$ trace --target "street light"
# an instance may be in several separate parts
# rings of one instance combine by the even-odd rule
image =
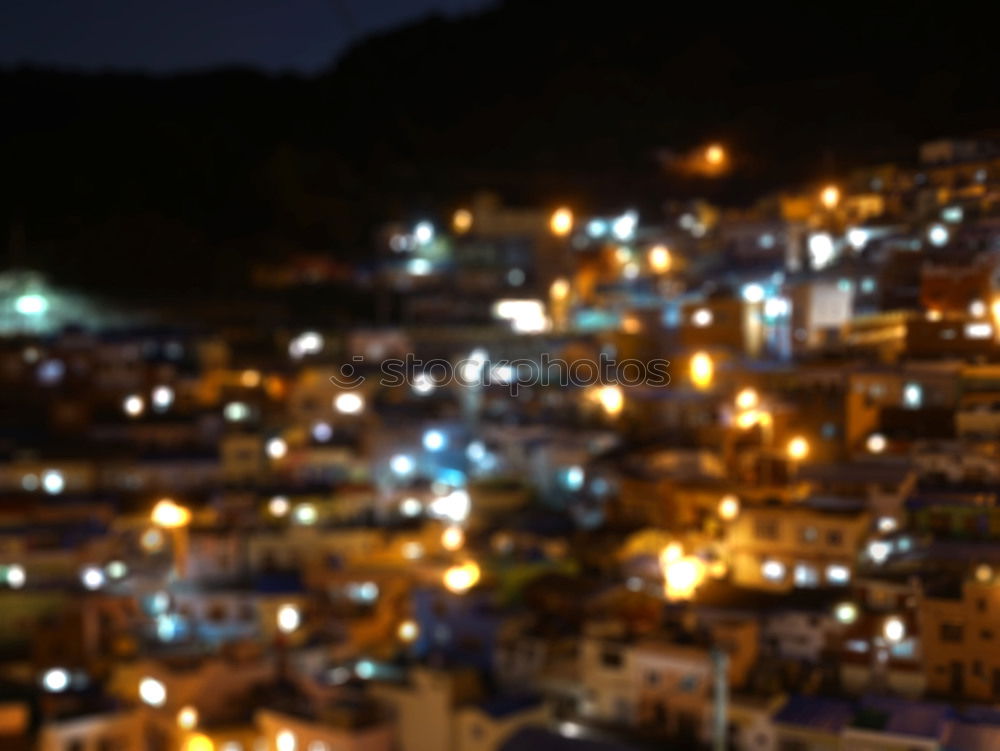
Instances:
[[[462,208],[454,212],[452,220],[453,227],[456,233],[461,234],[468,232],[472,225],[473,221],[473,215],[469,210]]]
[[[688,599],[693,595],[695,590],[703,581],[705,577],[705,566],[703,561],[695,556],[684,556],[668,564],[664,572],[664,592],[666,597],[673,600]]]
[[[718,144],[710,144],[705,151],[705,160],[710,166],[717,167],[722,165],[726,158],[726,153],[723,147]]]
[[[668,248],[662,245],[658,245],[651,248],[648,252],[648,261],[652,270],[657,273],[665,273],[669,271],[672,264],[672,260],[670,252]]]
[[[552,233],[558,236],[566,236],[571,232],[574,220],[572,212],[567,208],[561,207],[552,214],[549,224]]]
[[[152,523],[162,528],[173,529],[179,528],[185,526],[190,523],[191,517],[191,512],[186,508],[177,504],[172,500],[168,498],[164,498],[155,505],[151,513],[151,519]]]
[[[461,548],[464,544],[465,539],[464,534],[461,528],[457,526],[448,526],[442,534],[441,541],[443,549],[450,551],[455,551]]]
[[[906,635],[906,628],[902,619],[897,616],[891,616],[885,622],[883,628],[883,635],[888,642],[893,643],[897,643],[903,640]]]
[[[450,591],[456,594],[463,594],[473,587],[480,579],[481,573],[479,566],[473,560],[459,565],[453,566],[446,570],[443,576],[443,582],[445,587]]]
[[[789,441],[787,448],[788,457],[794,461],[800,461],[808,456],[810,449],[809,443],[804,437],[796,436]]]
[[[718,507],[718,513],[720,518],[727,521],[732,521],[738,516],[740,509],[739,499],[734,495],[730,494],[723,497],[720,501]]]
[[[195,728],[198,722],[198,711],[193,707],[189,705],[178,711],[177,718],[177,724],[179,728],[186,730],[191,730]]]
[[[758,406],[760,400],[758,392],[754,389],[749,387],[741,390],[737,395],[735,401],[737,407],[742,410],[751,410]]]
[[[828,185],[821,191],[820,198],[821,202],[826,209],[831,210],[837,207],[840,200],[840,190],[834,185]]]
[[[692,356],[690,363],[690,374],[691,380],[695,387],[699,389],[706,389],[711,385],[714,378],[714,364],[711,357],[706,352],[699,352]]]
[[[301,615],[298,607],[292,604],[284,604],[278,609],[276,618],[278,629],[284,634],[289,634],[297,630],[301,623]]]
[[[397,635],[401,641],[408,643],[412,642],[419,636],[419,628],[416,622],[412,620],[405,620],[399,624],[397,631]]]
[[[624,406],[624,395],[621,388],[616,385],[606,385],[599,388],[597,395],[598,400],[605,413],[609,416],[614,417],[620,414]]]

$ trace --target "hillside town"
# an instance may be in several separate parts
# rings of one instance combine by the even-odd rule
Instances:
[[[640,751],[656,748],[749,751],[980,751],[1000,744],[1000,540],[1000,142],[956,137],[924,143],[910,164],[883,164],[764,195],[740,210],[696,200],[666,201],[655,215],[627,206],[595,216],[574,205],[519,205],[485,189],[439,215],[386,217],[364,264],[307,253],[253,265],[254,303],[176,311],[131,308],[56,283],[31,268],[31,235],[15,238],[23,264],[0,275],[0,749],[15,751]],[[684,169],[710,182],[740,158],[720,141],[678,156]],[[370,321],[336,315],[345,285],[372,300]],[[289,300],[320,300],[294,315]]]

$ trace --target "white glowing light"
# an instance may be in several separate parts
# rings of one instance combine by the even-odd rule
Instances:
[[[692,324],[698,327],[706,327],[712,324],[713,320],[713,316],[712,311],[706,308],[702,308],[695,310],[691,317]]]
[[[613,220],[611,227],[612,234],[619,240],[626,241],[630,239],[634,236],[638,220],[638,214],[634,210],[630,210]]]
[[[42,678],[42,684],[46,691],[53,693],[59,693],[64,691],[69,687],[70,679],[68,671],[62,668],[54,668],[45,672]]]
[[[878,518],[877,526],[879,531],[887,534],[896,531],[898,527],[898,523],[896,519],[888,516]]]
[[[240,402],[230,402],[224,407],[223,412],[224,417],[227,421],[234,422],[239,422],[247,420],[250,415],[250,408],[246,403]]]
[[[403,454],[396,454],[390,458],[390,468],[394,474],[401,476],[406,476],[413,472],[415,468],[415,462],[409,455]]]
[[[467,384],[474,384],[480,381],[484,365],[489,360],[489,355],[485,350],[477,348],[473,350],[465,360],[460,362],[459,369],[459,375],[462,381]]]
[[[854,603],[844,602],[837,605],[834,612],[836,620],[844,624],[852,624],[857,620],[859,612],[857,607]]]
[[[139,684],[139,696],[142,701],[147,704],[154,707],[160,707],[165,704],[167,696],[164,684],[152,677],[144,677]]]
[[[859,250],[863,248],[869,240],[870,236],[869,231],[856,227],[848,230],[847,235],[847,241],[855,250]]]
[[[565,475],[565,484],[568,489],[574,491],[581,489],[584,483],[585,475],[583,468],[579,466],[572,466],[567,469]]]
[[[469,495],[465,490],[457,489],[448,494],[435,499],[431,502],[429,510],[432,515],[458,522],[464,521],[468,516],[471,506],[471,501]]]
[[[403,516],[412,518],[420,515],[423,510],[423,504],[417,498],[409,497],[404,499],[400,503],[400,512]]]
[[[949,230],[943,225],[939,224],[935,224],[928,229],[927,236],[930,243],[937,247],[942,247],[948,243],[950,235]]]
[[[884,435],[878,433],[874,433],[868,436],[866,443],[866,447],[869,452],[875,454],[882,453],[887,448],[887,440]]]
[[[784,564],[778,561],[770,560],[763,563],[761,569],[762,576],[769,581],[779,581],[784,579],[786,570]]]
[[[847,584],[850,579],[850,569],[846,566],[838,564],[829,564],[826,569],[826,575],[827,581],[831,584],[840,585]]]
[[[315,524],[318,517],[318,513],[314,505],[308,504],[303,504],[296,507],[294,511],[294,517],[296,522],[301,525],[308,526]]]
[[[968,339],[991,339],[993,336],[993,329],[990,323],[978,322],[976,323],[970,323],[965,326],[965,337]]]
[[[421,245],[426,245],[432,241],[434,237],[434,227],[430,222],[422,221],[415,226],[414,233],[414,237],[417,243]]]
[[[283,496],[275,496],[269,500],[268,510],[271,515],[279,518],[287,515],[291,507],[290,503],[287,497]]]
[[[331,439],[333,434],[333,430],[329,423],[323,422],[318,422],[312,426],[312,435],[314,440],[321,443],[325,443]]]
[[[485,445],[482,441],[473,441],[468,444],[466,451],[466,456],[470,462],[481,462],[485,457],[487,453]]]
[[[769,318],[778,318],[788,314],[790,308],[788,300],[784,298],[768,298],[764,304],[764,314]]]
[[[161,412],[170,408],[174,401],[175,397],[173,389],[169,386],[165,385],[161,385],[153,389],[151,396],[152,404],[155,410]]]
[[[275,736],[275,743],[276,751],[296,751],[297,747],[297,743],[295,735],[289,730],[282,730]]]
[[[269,440],[266,445],[266,454],[272,459],[279,460],[286,456],[288,449],[287,443],[281,438],[276,437]]]
[[[603,237],[608,231],[608,226],[606,221],[599,219],[591,219],[586,226],[587,234],[593,238]]]
[[[412,387],[414,393],[420,396],[425,396],[433,392],[436,386],[433,380],[426,373],[419,373],[414,376]]]
[[[88,566],[82,570],[80,576],[83,586],[87,589],[93,591],[100,589],[105,584],[105,575],[101,569],[93,566]]]
[[[298,629],[301,623],[301,615],[299,610],[294,604],[284,604],[277,610],[277,625],[279,630],[285,634],[289,634]]]
[[[902,619],[896,616],[892,616],[885,621],[883,628],[883,634],[886,640],[893,643],[901,641],[906,636],[906,628]]]
[[[26,293],[18,297],[15,301],[15,309],[19,314],[27,316],[39,316],[45,314],[49,307],[49,302],[43,295],[35,293]]]
[[[338,395],[334,401],[334,407],[339,413],[352,415],[360,413],[364,407],[364,400],[362,396],[353,392],[345,392]]]
[[[43,472],[41,481],[43,489],[47,494],[54,495],[62,493],[65,488],[65,480],[63,474],[58,470],[54,470],[50,469]]]
[[[881,540],[875,540],[868,543],[867,551],[869,556],[875,563],[880,564],[884,563],[889,557],[892,551],[892,547],[889,542]]]
[[[320,333],[312,331],[307,331],[294,338],[289,344],[289,354],[294,358],[299,359],[305,356],[317,353],[321,351],[324,345],[324,339]]]
[[[546,330],[549,324],[544,303],[535,299],[506,299],[497,301],[493,308],[493,313],[496,318],[509,321],[513,331],[520,333],[538,333]]]
[[[423,445],[426,450],[435,452],[444,449],[447,444],[447,437],[441,430],[431,429],[424,433],[422,441]]]
[[[359,678],[366,680],[370,679],[375,674],[375,665],[369,660],[360,660],[355,667],[355,671]]]
[[[128,396],[123,400],[122,405],[123,411],[130,417],[137,417],[142,415],[145,409],[145,404],[144,399],[139,395],[133,394]]]
[[[764,288],[760,284],[752,283],[744,286],[742,290],[742,296],[745,301],[751,303],[758,303],[764,300],[765,294]]]
[[[817,233],[810,236],[808,243],[809,251],[813,267],[818,269],[827,266],[833,260],[835,253],[835,249],[832,237],[826,233]]]
[[[116,560],[108,563],[106,567],[106,571],[108,576],[113,579],[122,579],[128,574],[128,567],[124,562]]]
[[[905,407],[912,409],[918,409],[922,406],[923,390],[921,385],[917,383],[907,383],[904,388],[903,393],[903,403]]]
[[[6,584],[13,589],[20,589],[24,587],[26,583],[26,572],[24,566],[17,564],[13,564],[6,569]]]

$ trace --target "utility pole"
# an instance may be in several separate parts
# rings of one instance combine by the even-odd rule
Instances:
[[[728,702],[729,698],[728,677],[728,654],[716,645],[711,651],[714,685],[713,720],[713,751],[726,751],[728,731]]]

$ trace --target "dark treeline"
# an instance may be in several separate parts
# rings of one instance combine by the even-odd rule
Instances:
[[[112,291],[164,291],[198,294],[242,285],[250,259],[279,259],[294,252],[322,252],[362,262],[369,253],[372,229],[380,220],[447,211],[480,186],[496,189],[513,202],[570,200],[584,208],[620,209],[628,203],[654,213],[665,198],[703,192],[720,201],[738,202],[787,181],[826,178],[860,163],[912,158],[920,139],[1000,126],[991,26],[972,9],[899,3],[783,6],[615,2],[601,7],[565,0],[513,0],[481,14],[450,20],[435,18],[364,41],[319,77],[268,76],[252,71],[221,71],[163,77],[19,70],[0,73],[0,227],[23,226],[27,248],[4,262],[44,268],[61,281]],[[712,184],[690,184],[665,171],[659,156],[710,141],[725,141],[740,162],[734,177]]]

